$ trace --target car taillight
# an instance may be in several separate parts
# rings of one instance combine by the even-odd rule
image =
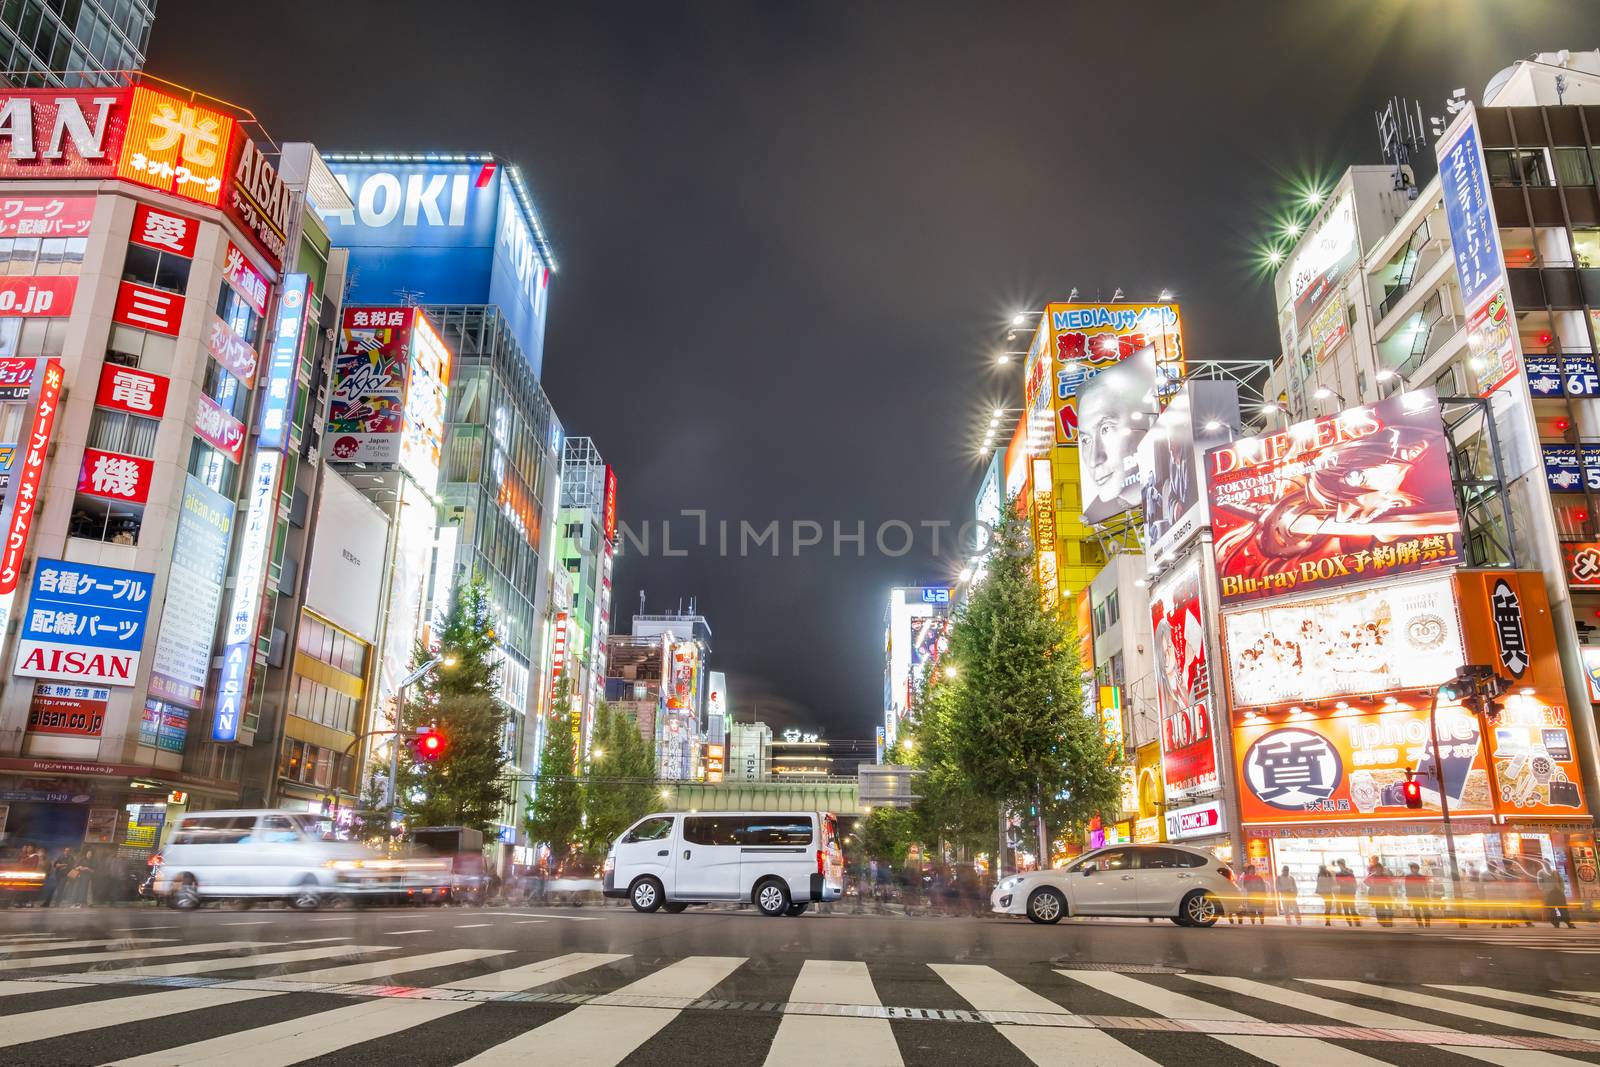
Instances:
[[[1233,873],[1228,866],[1225,865],[1218,868],[1218,873],[1223,877],[1231,882],[1233,879]]]
[[[825,850],[819,849],[816,854],[817,866],[817,872],[820,876],[826,873],[826,855]]]

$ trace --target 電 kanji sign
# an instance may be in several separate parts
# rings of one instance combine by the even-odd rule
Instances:
[[[103,365],[96,400],[96,405],[150,418],[160,418],[164,415],[168,384],[166,377],[134,368],[108,363]]]
[[[138,670],[154,577],[151,573],[41,558],[36,561],[29,601],[23,614],[15,674],[22,676],[132,687]]]

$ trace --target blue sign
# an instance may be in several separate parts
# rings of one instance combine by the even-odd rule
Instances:
[[[944,604],[949,602],[950,589],[944,587],[922,587],[921,592],[922,602]]]
[[[421,304],[488,304],[497,306],[536,376],[541,370],[550,267],[529,212],[524,210],[507,167],[492,158],[452,162],[421,159],[374,161],[348,160],[328,157],[329,167],[350,195],[355,207],[325,217],[333,244],[350,249],[350,289],[346,304],[393,305],[410,293]]]
[[[1550,398],[1564,395],[1572,397],[1600,397],[1600,377],[1593,357],[1581,353],[1558,358],[1528,356],[1525,361],[1530,391],[1535,397]]]
[[[25,676],[106,685],[133,686],[143,645],[154,575],[150,573],[42,558],[36,561],[29,601],[22,620],[15,674]]]
[[[311,293],[309,275],[297,273],[285,275],[275,320],[275,327],[263,384],[263,396],[258,427],[258,448],[282,451],[287,445],[298,378],[298,367]]]
[[[1503,266],[1480,147],[1478,127],[1474,121],[1463,123],[1459,135],[1439,155],[1439,176],[1464,307],[1472,308],[1478,299],[1500,284]]]
[[[1543,462],[1548,486],[1552,492],[1565,492],[1600,491],[1600,445],[1585,450],[1575,446],[1546,444],[1542,446]]]

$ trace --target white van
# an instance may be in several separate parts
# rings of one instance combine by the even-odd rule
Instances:
[[[316,909],[326,898],[356,896],[397,888],[406,877],[401,865],[356,842],[326,841],[317,816],[278,809],[209,811],[185,815],[172,832],[153,883],[153,896],[183,911],[197,907],[204,899],[281,899],[302,910]]]
[[[615,841],[603,867],[603,895],[630,899],[635,910],[680,912],[691,903],[752,902],[765,916],[801,915],[812,902],[839,900],[843,892],[843,863],[835,815],[824,812],[655,813],[639,820]]]

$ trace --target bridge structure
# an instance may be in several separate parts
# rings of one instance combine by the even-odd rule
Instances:
[[[843,815],[864,815],[871,809],[861,801],[858,780],[855,776],[819,776],[814,779],[794,780],[726,781],[718,783],[665,781],[661,783],[662,807],[677,811],[828,811]]]

